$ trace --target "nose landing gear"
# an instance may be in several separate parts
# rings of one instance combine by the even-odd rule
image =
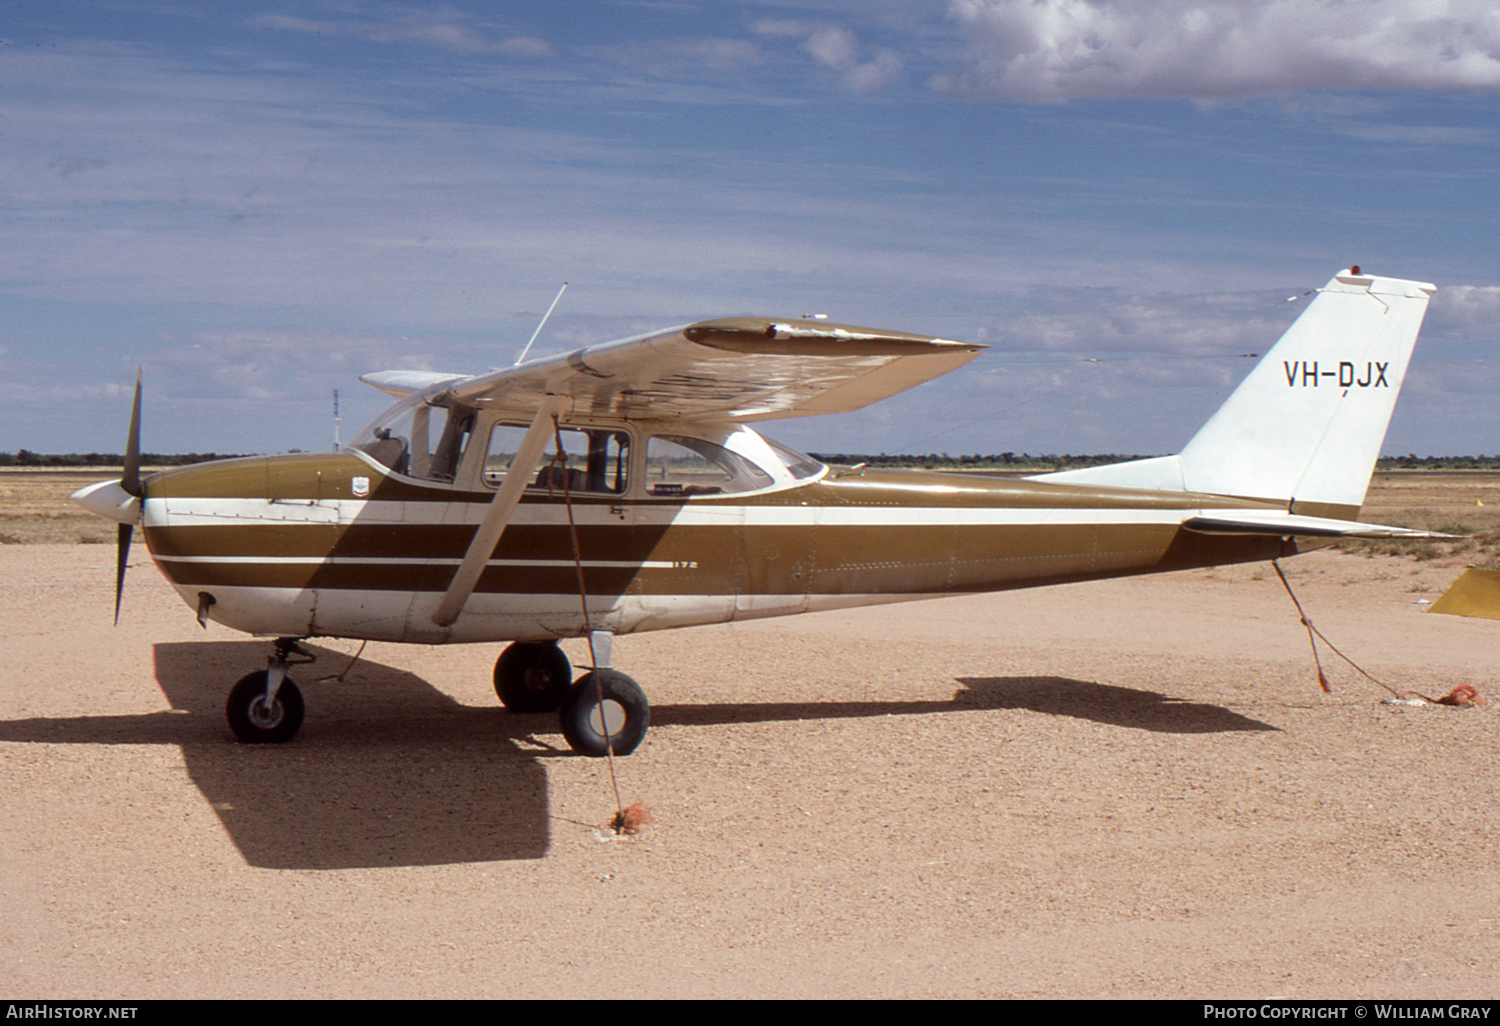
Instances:
[[[268,669],[245,676],[231,689],[226,705],[226,720],[240,742],[250,744],[281,743],[291,740],[301,728],[305,713],[305,704],[299,688],[287,674],[288,666],[314,662],[315,656],[300,647],[300,638],[277,639],[275,655],[268,657]]]

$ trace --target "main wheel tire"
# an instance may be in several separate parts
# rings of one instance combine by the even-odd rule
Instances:
[[[648,730],[650,714],[649,704],[643,691],[633,679],[618,671],[603,669],[587,673],[574,684],[560,710],[561,730],[569,745],[580,754],[602,758],[612,750],[614,755],[628,755],[638,747]],[[607,742],[604,725],[607,721],[609,734]],[[595,679],[599,682],[596,696]]]
[[[561,707],[572,682],[572,667],[567,657],[555,643],[516,642],[506,648],[496,662],[493,677],[496,694],[507,709],[517,713],[537,713],[554,711]]]
[[[261,671],[244,676],[231,690],[226,705],[226,716],[229,726],[240,742],[250,744],[281,743],[291,740],[299,730],[304,720],[305,704],[300,690],[289,677],[284,679],[274,700],[268,708],[265,699],[267,672]]]

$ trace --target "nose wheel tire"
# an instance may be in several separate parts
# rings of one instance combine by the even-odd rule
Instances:
[[[496,694],[507,709],[517,713],[537,713],[554,711],[561,707],[572,683],[572,667],[567,657],[555,643],[516,642],[507,647],[496,662],[493,675]]]
[[[571,747],[582,755],[602,757],[612,750],[614,755],[627,755],[634,751],[645,737],[649,724],[649,704],[643,691],[633,679],[618,671],[602,669],[587,673],[574,684],[560,710],[561,731]]]
[[[226,706],[226,716],[229,726],[240,742],[250,744],[279,743],[291,740],[299,730],[304,720],[305,704],[300,690],[290,678],[284,678],[272,703],[266,703],[267,672],[259,671],[245,676],[231,689]]]

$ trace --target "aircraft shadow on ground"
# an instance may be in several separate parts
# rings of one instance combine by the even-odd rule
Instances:
[[[1099,723],[1167,733],[1207,733],[1237,731],[1274,731],[1280,729],[1215,705],[1189,702],[1150,691],[1051,676],[1002,678],[958,678],[961,688],[949,701],[866,701],[652,706],[652,725],[708,726],[742,722],[791,721],[957,712],[980,709],[1021,709],[1094,721]]]
[[[414,674],[361,658],[342,682],[319,682],[347,667],[349,656],[308,645],[319,661],[290,670],[307,698],[308,717],[296,741],[282,745],[229,744],[222,708],[230,684],[266,661],[264,643],[168,643],[156,646],[156,678],[172,706],[204,722],[203,742],[182,746],[188,771],[249,863],[270,868],[338,868],[423,865],[543,858],[549,843],[548,779],[534,752],[520,748],[502,709],[467,709]]]
[[[959,678],[978,704],[991,708],[1028,709],[1040,713],[1084,719],[1103,724],[1158,732],[1187,734],[1244,731],[1280,731],[1278,727],[1242,715],[1218,705],[1193,702],[1146,690],[1054,677],[1021,677],[1013,678]]]
[[[443,864],[542,858],[548,850],[550,817],[544,758],[572,755],[531,734],[555,732],[555,718],[462,706],[414,674],[361,658],[342,682],[322,681],[347,666],[348,655],[306,645],[320,661],[291,670],[308,701],[308,718],[296,741],[283,745],[235,744],[223,717],[223,702],[234,680],[265,664],[266,645],[255,641],[158,644],[155,650],[156,677],[172,708],[162,713],[0,721],[0,741],[93,744],[178,744],[187,770],[249,865],[266,868],[329,869]],[[652,707],[653,726],[693,726],[1019,709],[1171,734],[1279,730],[1216,705],[1187,702],[1148,691],[1057,677],[959,678],[962,687],[948,700],[665,705]]]
[[[264,868],[319,869],[443,864],[542,858],[548,849],[550,825],[545,767],[538,760],[547,750],[528,750],[519,743],[536,724],[534,718],[509,717],[502,709],[465,708],[415,675],[362,658],[341,684],[317,680],[345,669],[349,655],[305,645],[320,658],[312,666],[294,666],[291,673],[307,699],[308,715],[301,733],[288,745],[245,745],[234,742],[222,710],[229,689],[243,674],[264,667],[269,646],[256,642],[158,644],[155,648],[155,676],[172,709],[148,714],[0,721],[0,741],[94,744],[178,744],[189,776],[219,817],[230,838],[250,865]]]

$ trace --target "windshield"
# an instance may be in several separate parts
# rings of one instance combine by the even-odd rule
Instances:
[[[349,447],[361,451],[398,474],[438,481],[452,482],[473,431],[476,411],[469,407],[454,403],[446,394],[427,398],[419,394],[411,396],[394,406],[363,431]]]

